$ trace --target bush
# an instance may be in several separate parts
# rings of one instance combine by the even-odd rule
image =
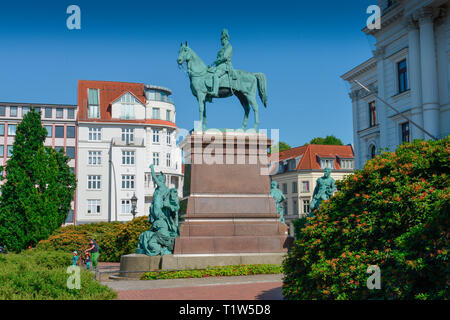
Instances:
[[[450,137],[437,141],[417,141],[402,145],[394,152],[386,152],[367,162],[363,169],[337,183],[339,191],[330,200],[324,201],[315,216],[308,219],[283,264],[285,276],[283,282],[283,296],[288,299],[448,299],[449,268],[448,261],[449,231]],[[369,290],[366,285],[369,275],[366,269],[371,265],[379,265],[381,272],[381,290]]]
[[[277,274],[282,272],[282,269],[280,265],[260,264],[262,265],[236,265],[212,267],[196,270],[180,270],[172,271],[150,272],[145,273],[142,277],[143,280],[170,279],[187,278],[217,277],[218,276],[239,276],[259,274]]]
[[[69,275],[66,268],[71,265],[72,255],[67,253],[53,251],[27,250],[19,254],[0,255],[0,299],[1,300],[48,300],[52,299],[63,300],[76,300],[80,299],[93,300],[115,299],[118,294],[111,289],[96,282],[93,273],[81,268],[81,289],[70,289],[66,286]]]
[[[38,243],[37,248],[44,250],[62,250],[66,252],[71,252],[75,250],[82,251],[88,247],[88,240],[91,238],[97,240],[100,250],[99,261],[120,262],[120,255],[133,253],[137,246],[140,233],[150,228],[150,224],[147,221],[147,216],[139,217],[127,223],[115,222],[109,223],[105,222],[62,227],[53,233],[47,240],[43,240]]]
[[[147,216],[135,218],[135,219],[122,225],[119,229],[108,233],[103,238],[101,244],[101,251],[100,255],[101,261],[119,262],[122,255],[134,253],[138,245],[140,233],[150,229],[150,224],[147,220]]]

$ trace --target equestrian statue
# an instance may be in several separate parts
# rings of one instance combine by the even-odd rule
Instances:
[[[259,96],[265,107],[267,107],[266,76],[262,73],[252,73],[240,70],[235,70],[231,63],[233,49],[229,41],[230,37],[228,31],[224,29],[221,35],[221,40],[222,48],[219,50],[216,61],[210,66],[206,66],[196,53],[188,46],[187,42],[181,45],[177,61],[178,65],[181,66],[186,63],[192,93],[197,98],[199,106],[201,126],[202,130],[206,130],[206,102],[212,102],[213,98],[225,98],[234,95],[238,98],[244,109],[244,117],[242,129],[246,129],[250,107],[253,109],[255,117],[255,123],[254,127],[257,131],[259,125],[258,110],[258,105],[256,99],[256,90],[258,89]]]

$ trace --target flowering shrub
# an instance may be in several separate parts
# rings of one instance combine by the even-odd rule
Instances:
[[[122,255],[134,253],[138,245],[139,237],[142,232],[149,230],[151,225],[147,221],[148,217],[146,216],[135,218],[135,219],[122,225],[119,229],[114,232],[107,233],[102,240],[100,258],[101,256],[101,261],[119,262]]]
[[[283,282],[283,296],[288,299],[448,299],[449,269],[448,265],[450,194],[450,137],[437,141],[416,141],[402,145],[394,152],[386,152],[367,162],[363,169],[337,182],[338,190],[334,197],[322,203],[320,209],[313,218],[308,218],[299,233],[292,249],[283,263],[285,276]],[[381,289],[367,289],[367,280],[372,275],[366,272],[369,265],[378,265],[381,272]]]
[[[62,250],[67,252],[71,252],[75,250],[80,251],[86,249],[90,238],[97,240],[100,250],[99,261],[120,262],[120,255],[134,253],[137,246],[140,233],[151,228],[147,221],[148,217],[143,216],[126,223],[116,222],[107,223],[105,222],[62,227],[55,231],[47,240],[43,240],[38,243],[37,248],[45,250]]]

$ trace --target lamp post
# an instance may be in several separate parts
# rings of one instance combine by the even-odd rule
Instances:
[[[135,194],[136,193],[134,193],[131,199],[131,206],[132,204],[131,212],[133,216],[133,220],[134,219],[137,212],[136,213],[137,200],[138,200]]]

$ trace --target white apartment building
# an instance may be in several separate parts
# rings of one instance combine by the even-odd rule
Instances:
[[[366,160],[373,158],[381,148],[393,151],[402,142],[417,139],[430,139],[430,137],[402,116],[403,115],[421,126],[433,136],[439,139],[450,135],[450,97],[449,93],[450,77],[449,61],[450,39],[450,20],[448,12],[448,1],[444,0],[379,0],[378,3],[382,10],[381,29],[362,29],[366,34],[376,38],[376,47],[371,58],[344,74],[342,78],[351,84],[350,97],[352,101],[354,137],[354,144],[356,159],[356,168],[362,168]],[[353,80],[358,80],[398,110],[398,114],[356,84]]]
[[[336,180],[342,180],[345,176],[354,173],[354,154],[351,146],[323,145],[319,145],[309,144],[280,152],[269,157],[270,165],[269,169],[272,181],[277,181],[279,188],[287,198],[283,204],[285,221],[290,230],[290,235],[294,236],[292,220],[306,216],[310,211],[310,204],[316,184],[317,179],[324,175],[324,168],[332,168],[331,177]]]
[[[181,159],[181,151],[176,144],[175,106],[170,98],[171,91],[166,88],[135,83],[79,80],[78,85],[78,102],[80,107],[79,120],[78,155],[79,168],[77,174],[78,182],[77,223],[86,223],[102,221],[128,221],[132,219],[131,208],[131,199],[134,194],[137,198],[137,216],[148,215],[154,189],[154,184],[151,177],[149,165],[154,164],[156,173],[162,171],[166,176],[167,185],[178,190],[181,198],[183,182]]]
[[[46,128],[48,135],[43,145],[52,147],[58,150],[62,149],[70,159],[68,163],[73,173],[77,170],[76,154],[77,152],[77,132],[76,127],[77,109],[77,105],[47,104],[0,102],[0,166],[6,165],[8,159],[11,155],[17,127],[22,120],[25,114],[32,108],[41,113],[41,117],[42,125]],[[76,196],[72,202],[72,207],[66,220],[66,224],[73,224],[76,216]]]

